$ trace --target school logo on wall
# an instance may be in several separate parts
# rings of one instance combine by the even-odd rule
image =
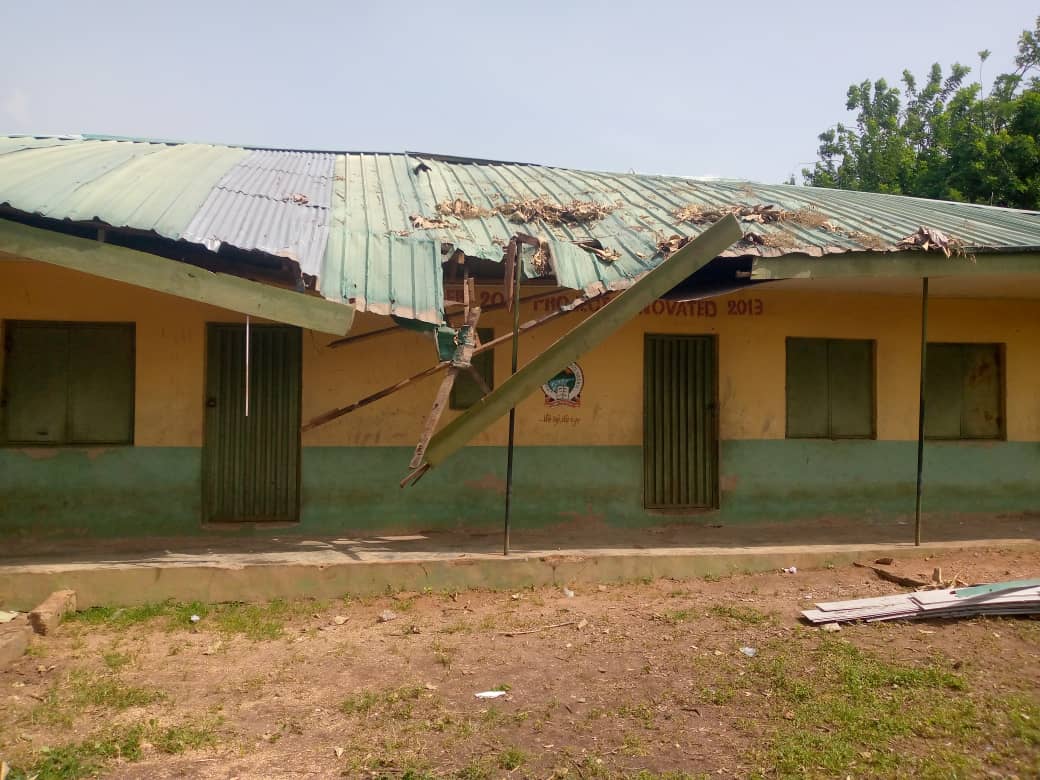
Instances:
[[[582,370],[577,363],[571,363],[541,386],[542,388],[547,406],[560,406],[579,407],[581,402],[580,396],[584,385],[584,378]]]

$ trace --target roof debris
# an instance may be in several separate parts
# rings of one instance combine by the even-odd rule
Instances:
[[[491,215],[491,211],[487,209],[477,206],[461,198],[457,198],[453,200],[440,202],[435,206],[439,215],[446,216],[452,216],[463,219],[468,219],[484,217]]]
[[[924,251],[941,251],[948,259],[953,254],[964,255],[964,245],[960,240],[950,237],[938,230],[922,226],[917,231],[896,244],[896,248],[905,250],[920,249]]]
[[[966,587],[927,591],[838,602],[816,603],[816,609],[802,611],[803,616],[812,624],[864,620],[868,622],[905,619],[924,619],[970,617],[984,615],[1040,614],[1040,578]]]
[[[507,202],[496,207],[495,212],[509,217],[510,221],[524,223],[539,220],[551,225],[572,224],[583,224],[599,220],[613,212],[618,207],[591,201],[572,200],[568,203],[555,202],[545,197],[536,197]]]
[[[452,228],[456,225],[448,220],[436,218],[428,218],[418,214],[414,214],[408,217],[413,227],[417,229],[433,229]]]
[[[602,261],[610,263],[620,258],[621,254],[616,249],[604,247],[598,239],[591,239],[583,241],[578,241],[574,242],[577,246],[594,255]]]
[[[673,214],[678,221],[694,224],[708,224],[714,222],[728,214],[733,214],[743,222],[763,224],[777,223],[787,221],[810,227],[819,227],[830,230],[834,229],[827,216],[818,211],[815,206],[805,206],[795,210],[786,210],[778,208],[772,204],[760,204],[756,205],[740,204],[729,206],[706,206],[698,204],[690,204],[675,210]]]
[[[846,230],[840,231],[848,237],[862,245],[864,248],[875,251],[885,251],[893,249],[891,244],[879,236],[874,234],[865,233],[860,231]]]
[[[299,192],[297,192],[292,194],[286,199],[294,204],[300,205],[304,205],[309,204],[310,200],[308,196]]]
[[[710,207],[697,204],[690,204],[677,209],[673,213],[677,220],[694,224],[707,224],[716,222],[727,215],[732,214],[744,222],[758,223],[762,224],[782,221],[787,213],[771,204],[759,204],[754,206],[743,204],[728,206]]]

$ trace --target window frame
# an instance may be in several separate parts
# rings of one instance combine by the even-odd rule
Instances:
[[[475,400],[471,403],[464,405],[459,404],[457,398],[457,391],[460,380],[471,382],[475,385],[475,381],[467,370],[462,370],[457,375],[449,396],[448,409],[455,411],[465,411],[477,403],[479,399]],[[495,385],[494,378],[494,350],[492,349],[475,356],[473,365],[476,365],[475,361],[484,358],[490,370],[490,375],[482,375],[490,390],[494,390]],[[494,327],[477,327],[477,333],[481,344],[485,344],[494,339]]]
[[[136,335],[136,321],[87,321],[8,319],[0,321],[3,355],[0,377],[0,448],[76,448],[99,447],[133,447],[136,440],[136,396],[137,392],[136,359],[137,348]],[[67,438],[70,426],[71,405],[66,394],[65,424],[66,437],[59,441],[47,441],[12,439],[8,438],[8,425],[10,410],[8,394],[11,377],[11,362],[10,357],[12,332],[16,330],[40,329],[61,328],[70,331],[87,328],[124,331],[129,335],[130,347],[128,371],[129,375],[129,406],[126,419],[129,435],[128,439],[110,440],[79,440]],[[72,361],[66,355],[66,370]]]
[[[866,338],[801,336],[786,336],[785,341],[785,394],[785,438],[795,440],[864,441],[877,439],[877,339]],[[870,397],[869,410],[869,422],[870,432],[866,434],[834,434],[832,426],[832,402],[829,383],[827,390],[827,435],[799,434],[791,433],[791,395],[790,346],[792,341],[813,342],[821,342],[828,351],[828,363],[826,367],[829,378],[829,351],[831,343],[840,342],[855,342],[866,344],[870,349],[869,366],[870,373],[869,392]]]
[[[999,430],[994,436],[965,436],[964,431],[963,400],[962,404],[960,424],[960,435],[956,437],[929,435],[927,431],[928,410],[930,405],[929,394],[925,394],[924,425],[922,429],[925,441],[934,442],[998,442],[1007,440],[1007,359],[1005,342],[983,341],[927,341],[926,349],[933,345],[959,347],[962,351],[971,347],[994,347],[998,366],[998,408]],[[932,364],[932,360],[926,360],[926,373]],[[962,355],[961,367],[963,371],[964,364]],[[962,382],[966,380],[963,374]]]

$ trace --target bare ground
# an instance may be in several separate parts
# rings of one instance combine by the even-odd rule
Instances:
[[[582,588],[571,598],[558,589],[493,592],[398,594],[377,598],[262,605],[171,605],[80,613],[51,637],[35,640],[29,656],[0,673],[0,755],[17,769],[14,776],[151,778],[406,777],[806,777],[1040,777],[1040,620],[998,619],[852,625],[833,635],[799,623],[799,611],[816,602],[902,591],[865,569],[844,568],[680,581],[668,580]],[[1040,552],[988,550],[894,564],[902,573],[929,575],[934,565],[974,583],[1040,575]],[[473,694],[498,688],[506,694],[493,701]],[[380,623],[386,609],[397,617]]]

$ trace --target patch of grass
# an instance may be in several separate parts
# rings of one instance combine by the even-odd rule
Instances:
[[[624,718],[630,718],[638,720],[642,723],[645,728],[650,729],[654,727],[655,714],[652,706],[646,703],[637,705],[623,705],[616,710],[617,715]]]
[[[211,626],[224,633],[243,635],[255,641],[278,639],[284,635],[284,625],[288,620],[319,611],[327,606],[322,602],[306,599],[291,601],[277,599],[267,603],[255,604],[235,603],[211,605],[200,602],[179,602],[169,601],[122,608],[99,606],[68,615],[66,620],[92,626],[104,625],[116,628],[123,628],[164,618],[167,630],[200,630]],[[198,615],[201,620],[195,624],[191,620],[192,615]]]
[[[754,608],[737,606],[738,605],[714,605],[708,609],[711,616],[734,620],[747,625],[760,625],[768,621],[768,617]]]
[[[689,619],[694,615],[690,610],[673,610],[663,613],[662,618],[664,621],[673,625],[677,625]]]
[[[620,750],[623,755],[634,757],[644,757],[650,754],[643,740],[637,734],[629,734],[624,737]]]
[[[411,717],[414,710],[415,703],[422,698],[425,691],[425,687],[418,685],[387,689],[380,691],[364,691],[347,698],[340,703],[340,711],[347,715],[366,714],[378,711],[397,719],[407,719]]]
[[[500,768],[506,770],[514,770],[520,767],[526,762],[527,758],[526,753],[515,747],[510,747],[500,753],[497,759],[497,763]]]
[[[150,721],[149,740],[156,749],[167,754],[178,754],[188,750],[197,750],[217,744],[219,740],[216,730],[220,723],[220,719],[199,723],[188,722],[178,725],[161,727],[154,721]]]
[[[39,780],[75,780],[98,775],[112,762],[118,759],[130,762],[141,760],[143,742],[149,742],[160,752],[170,754],[212,746],[219,741],[214,729],[215,723],[188,723],[172,726],[162,726],[154,719],[145,724],[115,725],[101,731],[85,740],[54,747],[45,747],[40,750],[32,764],[24,767],[14,767],[10,779],[35,778]]]
[[[780,711],[788,714],[781,720],[765,757],[778,777],[800,777],[822,773],[832,777],[849,773],[906,776],[930,776],[935,767],[949,767],[941,776],[959,777],[976,773],[979,761],[964,750],[955,755],[946,748],[947,743],[967,739],[980,728],[976,703],[965,694],[965,679],[934,664],[916,667],[892,663],[868,654],[844,642],[823,641],[810,658],[800,658],[796,667],[814,669],[810,678],[792,673],[783,657],[758,664],[755,669],[772,686]]]
[[[113,677],[77,671],[69,674],[62,689],[71,705],[78,708],[89,706],[121,710],[137,706],[145,706],[166,698],[166,694],[158,690],[126,685]]]
[[[133,659],[131,655],[127,653],[123,653],[113,650],[102,654],[103,661],[108,668],[113,671],[118,671],[131,663]]]
[[[45,657],[47,653],[46,646],[38,641],[34,641],[25,649],[25,655],[29,657],[38,658]]]

